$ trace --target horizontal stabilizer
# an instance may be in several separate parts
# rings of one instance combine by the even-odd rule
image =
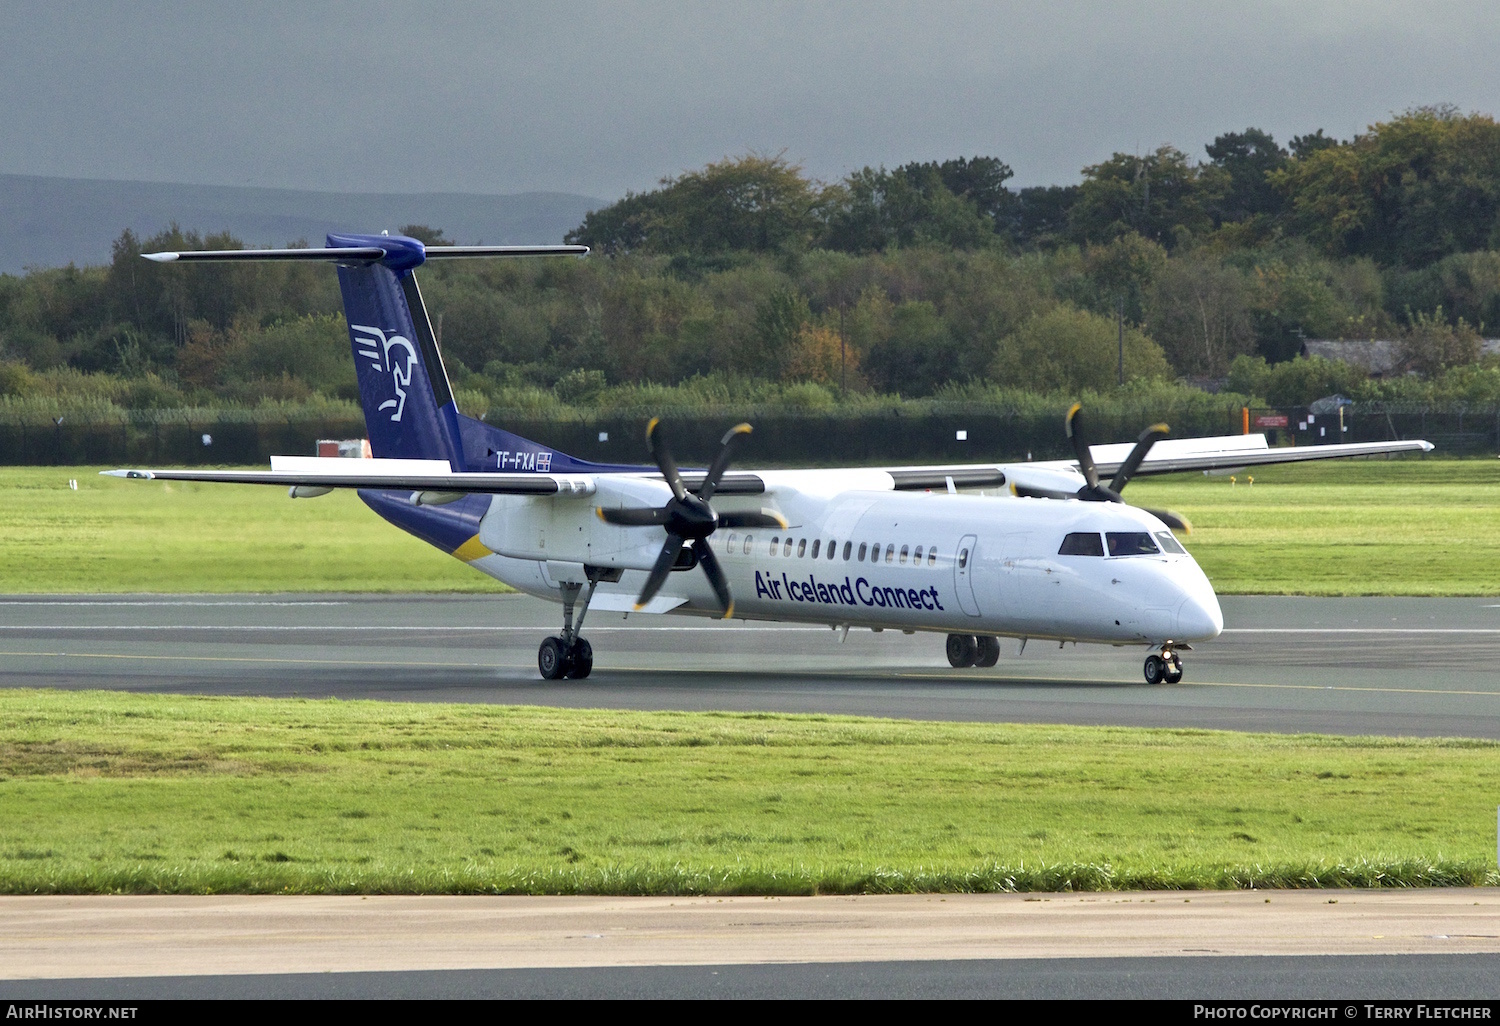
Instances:
[[[318,248],[212,250],[145,253],[143,258],[156,262],[313,261],[323,261],[362,264],[379,262],[387,256],[387,251],[379,247],[324,247]],[[426,259],[552,256],[563,255],[586,256],[590,247],[573,245],[550,246],[440,246],[422,247]]]

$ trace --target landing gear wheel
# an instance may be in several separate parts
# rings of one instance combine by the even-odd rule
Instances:
[[[1173,652],[1167,654],[1163,657],[1166,664],[1165,682],[1169,684],[1178,684],[1182,679],[1183,673],[1181,660],[1177,653]]]
[[[569,663],[562,639],[555,637],[548,637],[541,642],[538,654],[538,665],[541,676],[547,680],[560,680],[568,673]]]
[[[1161,656],[1153,654],[1145,659],[1143,670],[1146,683],[1153,685],[1165,682],[1167,675],[1167,664]]]
[[[591,644],[585,639],[578,638],[568,656],[568,670],[566,676],[573,679],[583,679],[588,677],[592,669],[593,657]]]
[[[999,640],[991,636],[981,636],[976,639],[977,644],[976,655],[974,661],[975,667],[988,668],[996,665],[1000,654]]]
[[[946,644],[946,654],[951,666],[959,668],[974,666],[978,651],[978,642],[974,636],[958,634],[948,634]]]

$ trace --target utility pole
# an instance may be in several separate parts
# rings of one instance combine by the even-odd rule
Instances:
[[[1122,292],[1117,298],[1117,322],[1118,344],[1118,384],[1123,386],[1124,382],[1124,328],[1123,324],[1124,302],[1124,296]]]
[[[845,307],[841,301],[839,308],[839,331],[841,354],[841,395],[845,393],[847,388],[846,373],[846,346],[844,324]]]

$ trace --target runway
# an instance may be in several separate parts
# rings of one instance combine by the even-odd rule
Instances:
[[[542,682],[534,667],[537,642],[560,626],[559,608],[520,595],[0,596],[0,685],[18,687],[659,709],[818,712],[926,719],[1193,727],[1264,731],[1500,738],[1500,602],[1484,599],[1392,599],[1225,598],[1226,634],[1185,655],[1186,677],[1180,685],[1148,687],[1139,677],[1144,650],[1031,643],[1019,657],[1011,641],[993,670],[952,670],[943,658],[942,636],[852,631],[844,643],[828,628],[594,613],[584,631],[597,653],[593,677],[581,682]],[[937,947],[913,959],[911,929],[890,932],[891,943],[850,956],[847,929],[802,962],[750,953],[743,936],[728,936],[709,966],[659,954],[625,959],[573,955],[538,961],[539,940],[522,960],[465,960],[439,942],[431,959],[412,964],[408,923],[395,961],[350,961],[358,942],[331,948],[336,957],[278,961],[247,950],[238,961],[127,965],[84,949],[102,938],[98,907],[71,928],[50,926],[62,961],[43,967],[46,944],[27,944],[0,986],[0,998],[564,996],[1337,997],[1483,997],[1492,991],[1497,954],[1493,891],[1417,893],[1484,903],[1478,925],[1346,930],[1270,929],[1258,946],[1240,917],[1261,914],[1260,894],[1223,896],[1246,907],[1192,939],[1176,913],[1140,920],[1129,937],[1066,923],[1057,939],[1113,938],[1106,946],[1063,951],[1018,945],[945,948],[954,934],[937,931]],[[163,923],[120,947],[124,960],[192,935],[181,923]],[[48,902],[121,903],[138,899],[7,899],[6,936]],[[598,944],[611,929],[572,917],[554,947]],[[1315,908],[1378,895],[1317,892],[1295,899]],[[223,915],[210,926],[226,939],[244,916]],[[213,919],[218,898],[181,900]],[[329,918],[315,914],[306,929],[328,937]],[[1040,907],[1019,896],[1009,899],[1021,915]],[[768,933],[766,952],[783,951],[787,939]],[[1130,901],[1131,895],[1098,895],[1088,900]],[[380,930],[360,926],[351,936],[375,937]],[[706,934],[689,931],[695,951]],[[1140,944],[1155,929],[1161,944]],[[89,966],[89,980],[67,966]],[[287,928],[263,934],[285,941]],[[807,932],[803,916],[790,937]]]
[[[1500,738],[1500,602],[1490,599],[1225,597],[1226,633],[1184,656],[1186,675],[1182,684],[1147,686],[1139,675],[1144,649],[1031,642],[1019,657],[1014,642],[1003,642],[1001,663],[991,670],[952,670],[943,658],[941,635],[853,630],[844,643],[827,627],[708,621],[695,618],[591,613],[584,632],[595,649],[595,673],[586,681],[543,682],[535,669],[535,646],[560,626],[560,608],[525,596],[338,595],[16,596],[0,598],[0,678],[5,686],[233,695],[297,696],[650,709],[811,712],[925,719],[1186,727],[1283,732]]]
[[[638,996],[820,997],[1351,998],[1490,998],[1500,957],[1500,892],[1493,888],[1361,891],[1278,891],[782,897],[184,896],[0,897],[0,1000],[155,997]],[[77,979],[77,967],[88,966],[97,979]]]

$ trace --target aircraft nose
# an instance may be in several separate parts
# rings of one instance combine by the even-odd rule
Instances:
[[[1223,615],[1216,596],[1210,590],[1206,594],[1192,595],[1185,599],[1178,611],[1178,632],[1180,639],[1187,642],[1210,640],[1218,636],[1223,630]]]

